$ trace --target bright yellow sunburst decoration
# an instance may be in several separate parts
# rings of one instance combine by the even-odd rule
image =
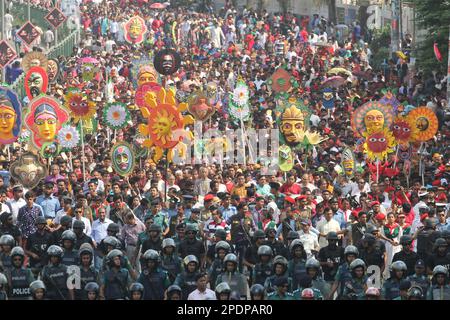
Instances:
[[[66,94],[65,99],[65,105],[66,109],[70,112],[70,115],[76,123],[80,120],[87,120],[92,119],[96,112],[96,106],[94,102],[89,100],[86,94],[82,93],[83,92],[71,90]]]
[[[382,130],[372,133],[364,132],[363,135],[365,137],[364,148],[368,158],[373,161],[378,160],[382,160],[390,153],[394,151],[395,141],[391,131],[385,126]]]
[[[166,91],[163,87],[154,95],[147,95],[145,101],[145,107],[140,108],[143,116],[148,119],[148,125],[142,124],[139,127],[140,133],[149,138],[144,141],[143,145],[147,147],[155,147],[155,152],[154,161],[157,162],[163,156],[163,150],[172,149],[182,140],[182,137],[187,135],[191,138],[192,133],[188,134],[184,129],[186,125],[194,123],[194,119],[191,115],[183,116],[180,112],[187,110],[188,105],[184,103],[177,104],[175,97],[175,92],[171,90]],[[168,152],[169,161],[173,160],[172,159],[173,152]]]
[[[412,129],[412,140],[416,141],[423,142],[427,141],[431,139],[436,135],[438,128],[438,120],[436,114],[432,110],[427,107],[417,107],[408,113],[406,118]]]

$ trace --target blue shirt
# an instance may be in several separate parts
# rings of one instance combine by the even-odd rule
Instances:
[[[58,198],[54,197],[55,196],[46,197],[42,195],[38,197],[37,196],[36,203],[41,206],[43,211],[46,218],[54,218],[56,217],[56,213],[59,211],[61,207]]]
[[[218,210],[222,212],[222,216],[224,220],[228,220],[229,218],[237,213],[237,211],[236,207],[230,205],[228,208],[224,208],[222,205]]]
[[[346,224],[347,224],[345,220],[345,215],[343,211],[339,209],[334,215],[333,218],[335,220],[339,223],[341,230],[346,228]]]

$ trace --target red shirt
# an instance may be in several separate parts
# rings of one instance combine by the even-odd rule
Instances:
[[[291,185],[289,185],[285,183],[280,189],[279,191],[284,194],[286,195],[295,194],[300,194],[301,192],[301,187],[297,184],[295,183]]]

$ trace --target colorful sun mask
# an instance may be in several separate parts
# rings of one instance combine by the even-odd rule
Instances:
[[[355,110],[352,115],[352,128],[355,133],[359,136],[363,132],[370,132],[368,133],[376,132],[381,130],[385,127],[390,127],[393,121],[394,115],[393,111],[386,106],[378,102],[371,101],[364,104]]]
[[[366,152],[369,159],[373,161],[378,159],[379,160],[383,160],[387,155],[389,153],[393,152],[393,148],[395,144],[393,135],[386,127],[384,130],[372,133],[367,132],[363,133],[366,139],[364,146]]]
[[[96,112],[95,103],[89,100],[87,96],[83,93],[79,91],[71,90],[66,94],[65,99],[65,108],[70,111],[70,116],[77,122],[80,120],[86,120],[92,118]]]
[[[44,142],[53,142],[58,132],[61,128],[62,124],[69,120],[69,115],[67,111],[62,108],[57,100],[49,96],[42,95],[29,102],[29,111],[25,115],[25,123],[27,127],[32,133],[32,141],[39,150]]]
[[[114,169],[118,174],[122,176],[126,176],[130,175],[133,171],[135,164],[135,158],[132,146],[125,142],[118,142],[112,147],[111,154],[112,164]]]
[[[11,164],[10,171],[11,176],[17,181],[18,181],[26,188],[31,189],[38,185],[41,180],[44,179],[47,174],[47,171],[44,165],[41,164],[36,154],[29,152],[22,155],[18,160]]]
[[[356,163],[354,155],[351,149],[347,148],[343,150],[342,157],[342,167],[344,168],[344,172],[346,176],[350,178],[354,175],[356,168]]]
[[[48,64],[48,60],[46,56],[41,52],[37,51],[33,51],[28,53],[23,57],[21,64],[22,68],[26,73],[30,68],[35,67],[40,67],[44,69],[45,70],[47,70]]]
[[[16,141],[20,135],[22,124],[21,111],[22,107],[20,102],[16,94],[11,90],[5,87],[0,87],[0,144],[4,145],[12,143]]]
[[[438,128],[438,120],[436,114],[430,109],[426,107],[418,107],[409,112],[406,118],[412,128],[412,139],[416,141],[423,142],[427,141],[431,139],[436,135]]]
[[[152,99],[161,88],[161,87],[158,83],[154,82],[148,82],[141,85],[139,85],[139,86],[135,93],[135,101],[136,105],[140,108],[144,107],[148,108],[147,106],[149,101]]]
[[[28,98],[31,100],[41,94],[46,92],[48,88],[48,76],[46,72],[42,67],[34,66],[29,69],[25,76],[24,81],[25,90]]]
[[[144,40],[144,36],[147,31],[147,28],[144,19],[139,16],[135,16],[131,18],[130,18],[126,24],[125,25],[125,39],[128,43],[135,44],[139,44],[143,42]]]
[[[406,144],[406,145],[410,142],[412,134],[411,126],[410,125],[406,118],[400,116],[396,118],[396,119],[392,126],[392,133],[398,144]]]

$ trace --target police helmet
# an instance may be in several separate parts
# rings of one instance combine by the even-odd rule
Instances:
[[[437,248],[442,246],[447,247],[447,241],[443,238],[439,238],[435,240],[434,247]]]
[[[119,241],[116,237],[112,236],[108,236],[103,239],[103,243],[107,246],[113,246],[111,247],[116,248],[118,247],[120,242]]]
[[[364,240],[368,245],[372,245],[375,244],[376,241],[376,237],[373,235],[369,233],[366,233],[363,238],[363,242]]]
[[[250,289],[250,293],[251,297],[255,297],[253,296],[258,295],[264,296],[265,292],[265,287],[260,284],[254,284]]]
[[[408,291],[407,296],[409,297],[407,298],[412,298],[423,299],[423,291],[421,287],[417,286],[412,286]]]
[[[60,247],[56,245],[52,245],[47,249],[47,253],[49,257],[55,256],[56,257],[62,258],[63,254],[63,249]]]
[[[433,228],[437,225],[436,224],[434,219],[426,218],[428,219],[425,219],[423,223],[426,229],[427,228]]]
[[[444,274],[442,275],[448,276],[448,269],[445,267],[441,265],[438,265],[434,267],[433,272],[433,277],[439,274]]]
[[[85,226],[84,222],[80,220],[75,220],[73,223],[73,224],[72,228],[75,229],[83,229],[84,231]]]
[[[220,249],[224,250],[228,253],[231,249],[231,247],[229,243],[225,241],[220,241],[216,243],[215,247],[215,251],[217,254]]]
[[[14,247],[11,251],[11,254],[10,255],[12,259],[14,256],[19,256],[23,258],[25,257],[25,253],[23,249],[19,246]]]
[[[367,226],[366,233],[373,234],[374,232],[378,232],[378,230],[374,225],[370,224]]]
[[[115,234],[119,232],[120,230],[120,228],[118,224],[114,223],[110,223],[107,228],[107,231],[110,232],[114,233]]]
[[[331,231],[331,232],[328,233],[326,237],[327,240],[338,240],[338,236],[336,232]]]
[[[35,294],[36,291],[40,289],[44,289],[42,290],[46,291],[46,287],[43,281],[39,280],[34,280],[36,281],[31,282],[29,287],[30,289],[31,294]]]
[[[37,217],[35,221],[35,225],[43,224],[47,224],[47,222],[45,218],[45,217],[40,216],[38,217]]]
[[[362,267],[364,270],[366,267],[366,266],[365,262],[361,259],[358,258],[351,262],[350,266],[350,270],[353,271],[357,268],[360,267]]]
[[[136,291],[141,293],[142,295],[144,292],[144,287],[141,283],[137,282],[131,284],[129,290],[130,294],[131,294]]]
[[[271,232],[276,232],[276,229],[273,227],[267,227],[265,231],[266,236],[267,235]]]
[[[291,253],[295,248],[299,246],[303,248],[301,249],[304,249],[304,246],[301,240],[299,239],[294,239],[289,246],[289,249]]]
[[[114,258],[117,257],[122,257],[123,255],[122,251],[121,251],[117,249],[113,249],[107,254],[106,259],[106,260],[109,264],[112,263]]]
[[[266,237],[266,233],[265,235],[264,231],[258,229],[258,230],[255,231],[253,235],[254,240],[261,239],[265,239]]]
[[[61,236],[61,240],[67,240],[72,241],[73,244],[76,240],[76,236],[75,233],[71,230],[67,230],[63,232]]]
[[[442,231],[441,234],[442,238],[446,239],[446,240],[450,238],[450,229],[446,229]]]
[[[80,259],[83,254],[88,254],[92,256],[93,256],[94,252],[93,248],[92,247],[89,243],[83,243],[80,247],[78,252]]]
[[[229,300],[241,300],[241,298],[240,293],[236,291],[233,291],[230,293]]]
[[[6,276],[2,273],[0,273],[0,286],[2,286],[6,285],[8,281],[7,280]]]
[[[63,226],[70,226],[71,223],[73,218],[69,216],[66,215],[62,217],[61,216],[60,223]]]
[[[189,263],[194,262],[195,262],[198,267],[199,263],[199,262],[196,256],[194,255],[187,255],[183,260],[183,261],[186,267]]]
[[[169,296],[176,292],[178,292],[181,296],[182,292],[182,289],[177,285],[172,285],[168,287],[167,291],[167,295]]]
[[[156,262],[160,262],[160,256],[158,252],[152,249],[148,249],[143,255],[142,257],[144,261],[148,261],[152,260]]]
[[[258,249],[257,251],[257,255],[260,256],[264,255],[268,256],[272,256],[273,252],[271,247],[266,245],[261,245]]]
[[[294,231],[290,230],[292,231],[289,231],[287,236],[286,239],[289,240],[299,239],[299,235],[298,232]]]
[[[344,251],[344,255],[347,256],[345,255],[349,255],[351,254],[356,256],[356,258],[359,254],[359,251],[357,247],[352,245],[350,245],[346,247]]]
[[[407,271],[407,267],[405,263],[403,261],[399,260],[400,261],[396,261],[391,264],[391,271],[402,271],[406,272]]]
[[[412,241],[412,237],[408,235],[405,235],[400,238],[400,244],[405,246],[406,244],[406,246],[411,245]]]
[[[162,249],[165,249],[167,247],[173,247],[175,248],[176,246],[175,241],[171,238],[165,238],[162,242]]]
[[[15,244],[15,240],[11,235],[7,234],[0,236],[0,245],[7,245],[11,247],[13,247]]]
[[[99,285],[95,282],[89,282],[85,285],[84,289],[87,293],[92,292],[94,292],[98,294],[99,290]]]
[[[196,225],[189,223],[191,224],[187,224],[185,230],[186,235],[188,232],[192,232],[197,233],[198,231]]]
[[[301,295],[302,299],[314,299],[314,291],[310,288],[306,288],[302,290]]]
[[[312,268],[318,269],[319,271],[320,267],[320,262],[316,259],[312,257],[313,258],[308,259],[305,265],[306,270],[307,269]]]
[[[226,239],[227,234],[225,230],[223,229],[216,229],[214,235],[216,237],[222,239]]]
[[[224,259],[224,264],[228,264],[226,263],[231,262],[237,264],[238,262],[238,260],[235,254],[231,253],[230,253],[226,255]]]
[[[224,282],[222,282],[218,284],[215,289],[215,292],[219,295],[223,293],[231,293],[231,289],[228,283]]]
[[[163,230],[161,230],[161,226],[160,226],[157,224],[154,224],[150,225],[150,226],[148,230],[150,232],[154,231],[159,233]]]
[[[288,262],[286,258],[280,255],[279,255],[275,257],[273,261],[273,264],[274,268],[277,264],[281,264],[283,267],[287,268],[288,264]]]

